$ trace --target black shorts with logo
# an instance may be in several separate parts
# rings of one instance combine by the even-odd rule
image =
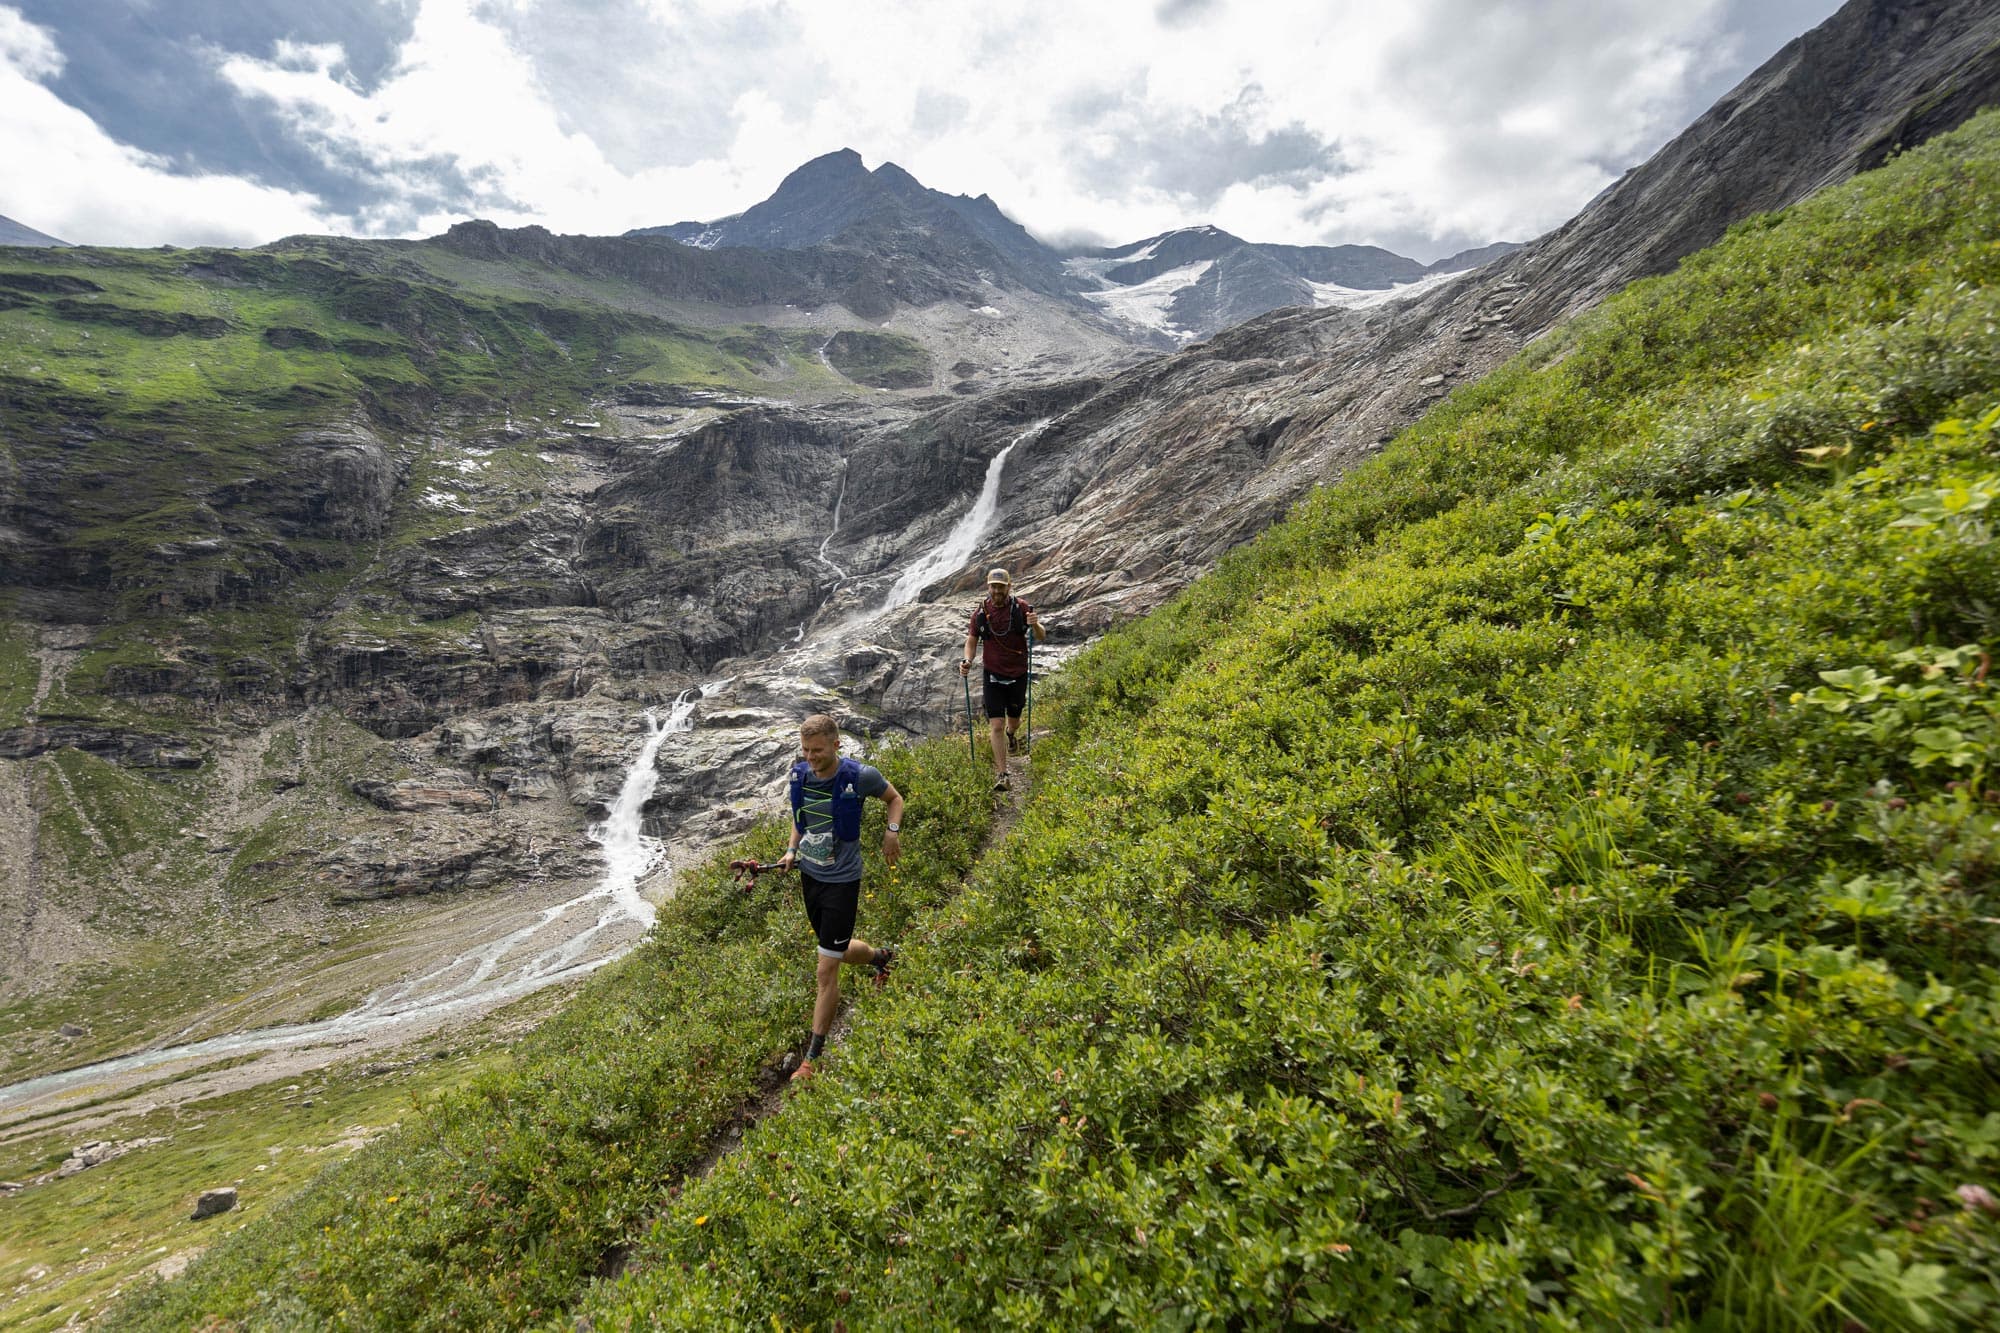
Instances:
[[[821,956],[837,958],[843,957],[853,937],[858,909],[861,881],[833,882],[822,881],[801,871],[802,896],[808,917],[815,931]]]
[[[1028,679],[1026,675],[1011,679],[985,672],[984,703],[986,716],[990,719],[1005,716],[1018,718],[1022,715],[1027,693]]]

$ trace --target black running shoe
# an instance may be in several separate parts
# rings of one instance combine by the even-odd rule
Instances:
[[[893,947],[878,947],[871,963],[875,983],[878,987],[884,985],[891,968],[896,964],[897,952]]]

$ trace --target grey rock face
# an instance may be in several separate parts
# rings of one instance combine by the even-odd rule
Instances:
[[[442,786],[414,780],[391,782],[357,778],[349,784],[352,790],[385,810],[400,813],[410,813],[459,810],[489,812],[497,806],[494,794],[482,789],[458,786]]]
[[[387,447],[373,429],[357,423],[302,432],[284,448],[289,482],[274,507],[284,535],[365,541],[380,536],[385,529],[397,478]]]

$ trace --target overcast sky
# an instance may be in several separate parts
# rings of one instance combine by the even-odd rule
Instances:
[[[846,146],[873,167],[893,160],[931,188],[992,199],[1044,240],[1119,243],[1207,222],[1257,242],[1378,244],[1422,261],[1496,239],[1524,240],[1558,225],[1782,46],[1838,8],[1833,0],[992,0],[38,0],[0,0],[0,215],[76,243],[256,245],[295,232],[422,237],[470,216],[587,234],[729,215],[765,198],[794,166]]]

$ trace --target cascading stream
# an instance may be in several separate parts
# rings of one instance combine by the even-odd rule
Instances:
[[[1016,447],[1038,435],[1048,424],[1047,419],[1035,423],[1015,437],[990,460],[981,490],[971,510],[958,522],[941,542],[900,576],[875,614],[880,615],[915,601],[924,588],[939,577],[957,570],[974,554],[997,512],[999,487],[1007,459]]]
[[[661,721],[651,709],[646,713],[647,735],[604,822],[590,832],[605,854],[606,873],[590,891],[540,911],[530,922],[414,978],[386,987],[346,1014],[318,1022],[261,1028],[125,1056],[0,1088],[0,1107],[85,1085],[118,1074],[170,1063],[211,1060],[238,1054],[331,1043],[363,1035],[397,1023],[427,1020],[515,999],[560,980],[582,975],[621,957],[655,921],[656,909],[639,893],[639,884],[657,867],[665,851],[664,843],[643,833],[643,809],[657,786],[656,756],[667,735],[692,730],[694,711],[700,700],[729,683],[722,680],[682,693]],[[639,928],[598,956],[585,957],[610,929],[627,921]]]
[[[831,561],[827,554],[828,547],[839,531],[842,510],[849,473],[848,460],[842,460],[841,478],[832,517],[832,527],[818,548],[817,559],[834,573],[836,581],[844,581],[848,576],[846,571]]]

